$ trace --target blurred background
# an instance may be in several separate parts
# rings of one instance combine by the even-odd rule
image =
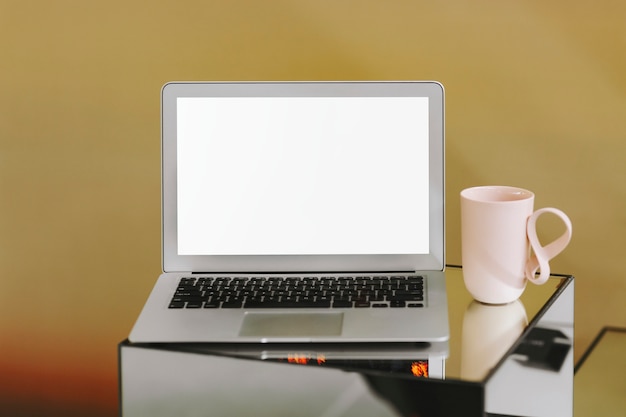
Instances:
[[[112,416],[117,414],[117,343],[126,337],[160,270],[160,88],[167,80],[437,80],[445,84],[447,116],[447,263],[460,264],[459,192],[470,185],[499,184],[524,187],[536,192],[536,207],[555,206],[569,213],[574,225],[574,238],[568,249],[552,263],[552,271],[576,275],[576,355],[578,359],[604,325],[626,326],[624,256],[626,237],[626,3],[619,0],[503,2],[499,1],[343,0],[186,0],[151,2],[138,0],[80,1],[0,0],[0,415]],[[544,239],[560,233],[559,225],[546,221]]]

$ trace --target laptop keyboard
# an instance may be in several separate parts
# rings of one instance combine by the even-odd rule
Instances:
[[[188,308],[200,309],[227,308],[244,308],[248,309],[265,308],[387,308],[424,307],[424,277],[417,275],[392,275],[394,276],[316,277],[193,277],[182,277],[169,305],[171,309]]]

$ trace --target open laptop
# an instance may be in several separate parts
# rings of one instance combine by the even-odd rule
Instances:
[[[400,82],[172,82],[162,88],[162,246],[163,274],[159,277],[130,334],[130,342],[326,342],[389,342],[444,341],[449,336],[444,271],[444,88],[437,82],[404,81]]]

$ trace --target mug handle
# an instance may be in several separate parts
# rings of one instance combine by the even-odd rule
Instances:
[[[550,274],[549,261],[563,251],[570,241],[572,234],[572,224],[568,216],[560,210],[555,208],[544,208],[536,211],[529,217],[527,224],[527,234],[533,253],[527,263],[526,270],[526,278],[530,281],[536,284],[544,284],[547,280]],[[566,227],[566,231],[557,239],[545,246],[542,247],[537,236],[536,223],[539,217],[546,212],[553,213],[563,221]],[[538,270],[540,270],[539,276],[535,276]]]

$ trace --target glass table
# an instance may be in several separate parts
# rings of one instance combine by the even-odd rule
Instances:
[[[574,278],[567,275],[553,275],[546,284],[539,286],[529,284],[521,299],[508,305],[490,306],[474,302],[464,286],[461,267],[449,266],[446,270],[446,285],[448,294],[450,337],[449,342],[435,343],[270,345],[266,344],[132,344],[125,340],[119,344],[119,373],[120,415],[126,417],[149,416],[378,416],[528,416],[571,417],[573,412],[573,356]]]

